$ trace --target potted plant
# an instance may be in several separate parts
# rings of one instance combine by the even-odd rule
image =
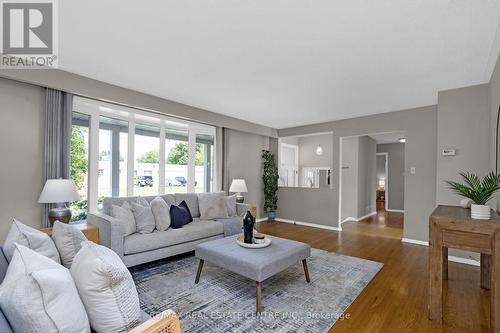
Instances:
[[[278,182],[278,170],[275,163],[274,156],[270,151],[266,150],[262,150],[263,168],[263,175],[262,177],[264,185],[264,195],[265,197],[264,210],[267,211],[268,219],[273,221],[276,217],[276,213],[278,197],[277,198]]]
[[[471,209],[471,218],[489,220],[491,216],[490,207],[486,205],[487,203],[500,188],[500,176],[492,171],[481,180],[476,174],[468,172],[458,172],[463,178],[466,184],[452,181],[446,181],[450,188],[457,194],[472,200]]]

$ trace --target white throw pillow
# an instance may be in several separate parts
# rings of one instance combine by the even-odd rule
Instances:
[[[74,226],[56,221],[53,226],[52,235],[52,239],[56,246],[60,256],[62,265],[63,265],[67,268],[70,268],[74,257],[81,247],[81,243],[87,240],[84,234],[78,229]]]
[[[156,229],[160,231],[164,231],[168,229],[171,223],[170,216],[170,209],[168,205],[165,200],[160,197],[156,197],[156,198],[152,200],[150,204],[152,212],[154,216],[155,221]]]
[[[209,220],[221,218],[228,218],[228,214],[226,206],[226,201],[225,196],[223,192],[218,192],[214,193],[198,193],[198,200],[200,212],[200,219],[205,220]]]
[[[116,205],[112,205],[112,210],[111,208],[112,216],[114,217],[124,226],[125,232],[125,236],[132,234],[136,232],[136,223],[134,215],[132,211],[132,207],[128,202],[124,202],[121,207]]]
[[[132,211],[135,219],[136,227],[136,231],[141,234],[144,234],[153,232],[155,228],[155,219],[150,206],[149,205],[145,206],[138,203],[132,203]]]
[[[106,247],[88,241],[81,244],[82,248],[75,257],[70,271],[86,310],[90,321],[90,326],[97,332],[108,333],[128,331],[139,324],[141,315],[138,295],[131,275],[117,254]]]
[[[13,222],[8,233],[5,241],[3,247],[4,252],[7,259],[10,262],[14,252],[15,247],[15,243],[25,246],[53,260],[58,263],[60,263],[60,256],[54,243],[50,237],[45,233],[39,230],[30,227],[13,218]]]
[[[89,321],[84,307],[69,271],[52,260],[21,245],[15,244],[13,256],[4,279],[0,287],[0,306],[7,319],[15,332],[36,332],[57,333],[61,332],[78,333],[90,332]]]
[[[236,194],[229,196],[226,197],[226,207],[228,214],[229,217],[232,217],[237,215]]]

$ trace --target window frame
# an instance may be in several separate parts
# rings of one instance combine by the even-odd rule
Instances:
[[[89,141],[88,196],[88,212],[96,212],[98,208],[99,128],[101,116],[127,121],[128,125],[127,168],[127,196],[134,196],[135,148],[135,131],[137,123],[161,128],[160,129],[159,174],[158,195],[165,194],[165,164],[166,160],[165,143],[165,135],[168,129],[175,129],[188,131],[188,174],[187,193],[195,193],[195,169],[196,139],[197,135],[212,135],[214,139],[213,150],[216,157],[217,142],[216,127],[191,121],[168,116],[154,111],[148,111],[82,97],[74,96],[72,111],[88,115],[90,117],[89,124]],[[212,169],[213,185],[210,191],[214,191],[218,188],[217,169],[217,161],[215,157]]]

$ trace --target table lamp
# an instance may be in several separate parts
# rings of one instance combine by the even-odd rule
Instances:
[[[50,179],[47,180],[38,200],[39,203],[53,203],[57,206],[49,210],[48,219],[52,226],[56,220],[65,223],[69,223],[71,218],[71,210],[66,206],[66,202],[76,201],[80,199],[75,183],[70,179]]]
[[[244,197],[240,194],[243,193],[249,192],[248,191],[245,180],[243,179],[233,179],[230,187],[229,192],[235,192],[237,193],[236,197],[236,201],[239,203],[243,203],[244,201]]]

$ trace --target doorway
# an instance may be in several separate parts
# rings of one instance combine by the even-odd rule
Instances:
[[[388,207],[387,205],[388,201],[388,179],[389,181],[388,172],[388,155],[387,151],[382,153],[376,153],[376,175],[377,179],[376,198],[376,212],[386,211]]]

